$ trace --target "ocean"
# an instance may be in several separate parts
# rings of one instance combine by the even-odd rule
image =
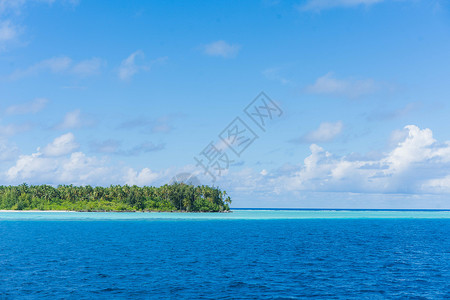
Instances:
[[[85,213],[63,212],[0,212],[0,299],[54,298],[58,299],[121,298],[145,299],[152,298],[177,299],[300,299],[309,298],[330,299],[450,299],[450,211],[270,210],[236,210],[231,213]]]

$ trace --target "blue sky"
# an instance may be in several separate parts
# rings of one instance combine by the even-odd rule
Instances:
[[[106,185],[115,184],[162,185],[181,172],[195,174],[203,184],[215,184],[227,190],[238,207],[450,208],[450,5],[444,0],[344,0],[163,2],[136,1],[0,0],[0,183],[5,184],[75,184]],[[219,136],[237,116],[258,136],[238,157],[232,150],[234,143]],[[243,110],[263,91],[280,110],[265,119],[265,132],[258,127]],[[208,174],[194,159],[204,157],[205,153],[228,158],[228,166],[219,171],[210,165]]]

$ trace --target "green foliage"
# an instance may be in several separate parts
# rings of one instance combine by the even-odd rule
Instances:
[[[228,211],[231,200],[227,193],[216,187],[187,185],[182,183],[176,183],[159,187],[144,186],[112,185],[108,187],[75,186],[71,185],[60,185],[56,188],[48,185],[29,185],[25,184],[17,186],[0,186],[0,209],[11,210],[57,210],[80,211],[176,211],[199,212],[211,212]]]

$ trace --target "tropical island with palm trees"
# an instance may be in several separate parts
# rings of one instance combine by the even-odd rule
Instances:
[[[88,185],[84,186],[62,185],[55,187],[48,185],[31,185],[23,184],[16,186],[0,186],[0,210],[50,210],[96,212],[122,212],[126,211],[159,212],[229,212],[231,200],[227,193],[216,187],[204,186],[195,186],[176,182],[169,185],[167,184],[159,187],[145,186],[112,185],[108,187],[97,186],[93,187]]]

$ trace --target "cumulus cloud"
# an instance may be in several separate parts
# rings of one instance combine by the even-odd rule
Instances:
[[[136,185],[140,186],[147,185],[151,185],[161,176],[159,173],[153,172],[148,168],[144,168],[139,172],[131,168],[129,168],[127,173],[125,179],[126,184],[131,185]]]
[[[60,173],[60,179],[56,179],[59,181],[72,183],[71,182],[82,184],[90,184],[94,182],[105,182],[104,178],[110,182],[117,182],[116,176],[109,173],[113,171],[111,167],[107,166],[105,161],[98,159],[95,157],[90,157],[81,152],[73,152],[68,159],[60,160],[57,161],[57,165],[56,174]]]
[[[264,200],[270,195],[288,195],[291,199],[295,194],[300,196],[306,193],[331,193],[347,195],[359,194],[362,200],[366,197],[361,195],[391,195],[390,199],[397,201],[393,195],[411,195],[419,197],[434,195],[443,195],[450,192],[450,141],[441,143],[434,139],[431,129],[422,129],[414,125],[409,125],[404,128],[405,134],[391,150],[379,155],[354,155],[338,156],[315,144],[310,145],[310,154],[299,164],[291,164],[268,170],[261,171],[256,169],[248,168],[237,170],[230,169],[227,175],[219,178],[218,184],[237,193],[251,195],[254,200],[260,195]],[[402,196],[403,206],[408,207],[407,201],[413,199],[408,196]],[[202,178],[202,182],[208,182],[208,178]],[[422,207],[427,207],[427,203],[422,203]]]
[[[450,171],[450,142],[438,143],[433,137],[431,129],[421,129],[414,125],[409,125],[405,127],[407,133],[403,140],[399,141],[395,148],[378,159],[350,159],[346,157],[337,157],[314,144],[310,147],[311,153],[304,161],[303,165],[298,170],[274,179],[278,186],[282,186],[292,190],[337,191],[360,192],[409,193],[417,193],[432,192],[446,189],[447,179]]]
[[[303,5],[298,8],[301,10],[308,10],[317,11],[334,8],[341,7],[347,7],[368,6],[382,2],[385,0],[309,0]]]
[[[21,104],[9,106],[6,110],[6,114],[12,115],[23,114],[34,114],[40,111],[46,106],[49,101],[46,99],[42,98],[38,98],[31,101]]]
[[[219,186],[228,187],[232,188],[233,191],[239,194],[246,194],[244,193],[252,194],[252,197],[260,193],[264,193],[267,195],[273,193],[274,187],[270,182],[271,178],[273,178],[269,172],[265,170],[259,172],[249,167],[245,167],[237,171],[229,169],[225,176],[219,177],[217,183]],[[197,175],[203,183],[207,183],[211,182],[211,178],[205,177],[203,173]]]
[[[330,122],[324,122],[320,124],[318,128],[309,132],[299,139],[293,141],[295,142],[306,142],[310,143],[327,142],[331,141],[337,137],[341,133],[343,129],[343,123],[340,121],[334,123]]]
[[[236,171],[231,170],[217,182],[223,187],[232,187],[233,192],[267,195],[267,193],[328,192],[336,192],[374,194],[415,194],[450,193],[450,141],[440,142],[435,139],[431,130],[427,128],[422,129],[414,125],[407,125],[401,133],[394,134],[397,142],[391,150],[377,156],[350,155],[338,156],[315,144],[310,145],[310,153],[300,164],[286,165],[273,170],[244,168]],[[173,177],[179,170],[166,170],[154,171],[147,167],[138,170],[124,166],[110,164],[104,159],[89,156],[79,151],[73,135],[68,133],[55,138],[52,142],[35,153],[19,156],[12,167],[8,167],[3,175],[6,182],[17,184],[22,182],[60,184],[66,183],[99,185],[117,183],[122,184],[155,185]],[[3,154],[10,159],[18,156],[17,152],[6,155],[9,146],[3,146],[0,139],[0,160]],[[209,182],[202,177],[202,182]]]
[[[211,56],[217,56],[227,58],[232,58],[236,57],[241,47],[239,45],[235,44],[230,44],[222,40],[219,40],[206,45],[203,48],[205,54]]]
[[[49,144],[43,149],[42,153],[47,156],[60,156],[68,154],[79,148],[79,144],[75,142],[75,136],[71,133],[68,133],[64,134],[59,137],[55,138],[53,142]]]
[[[21,155],[14,166],[10,168],[7,172],[8,179],[12,181],[17,179],[21,180],[21,179],[25,180],[36,179],[32,177],[42,176],[44,174],[51,172],[55,167],[52,162],[49,158],[43,158],[41,153],[35,153],[30,155]]]
[[[105,159],[89,156],[82,152],[77,151],[79,146],[75,141],[75,136],[71,133],[67,133],[56,138],[41,150],[39,149],[34,153],[27,155],[21,155],[17,157],[17,150],[13,153],[9,153],[12,149],[11,145],[7,144],[0,139],[0,160],[17,158],[12,166],[7,168],[5,172],[0,174],[0,178],[4,181],[14,184],[25,182],[39,184],[69,184],[84,185],[86,184],[95,185],[125,184],[124,183],[141,185],[154,183],[154,181],[167,173],[155,173],[146,168],[138,172],[131,168],[118,165],[112,165]]]
[[[404,129],[397,129],[392,131],[390,135],[388,143],[391,148],[396,147],[399,143],[403,141],[407,138],[409,134],[409,130],[406,128],[402,128]]]
[[[345,96],[351,98],[357,98],[364,95],[370,94],[374,92],[379,88],[377,83],[372,79],[356,80],[358,79],[340,79],[336,78],[332,72],[330,72],[323,76],[318,78],[315,83],[311,85],[306,87],[306,92],[313,94],[319,94],[337,96]]]
[[[21,155],[14,165],[6,171],[8,181],[15,183],[21,182],[58,184],[76,184],[80,185],[97,183],[98,184],[104,183],[109,184],[112,182],[116,182],[120,179],[115,178],[110,167],[105,166],[105,162],[94,157],[87,157],[83,152],[73,152],[68,156],[58,157],[46,156],[40,152],[29,155]],[[107,178],[107,182],[103,181]]]

